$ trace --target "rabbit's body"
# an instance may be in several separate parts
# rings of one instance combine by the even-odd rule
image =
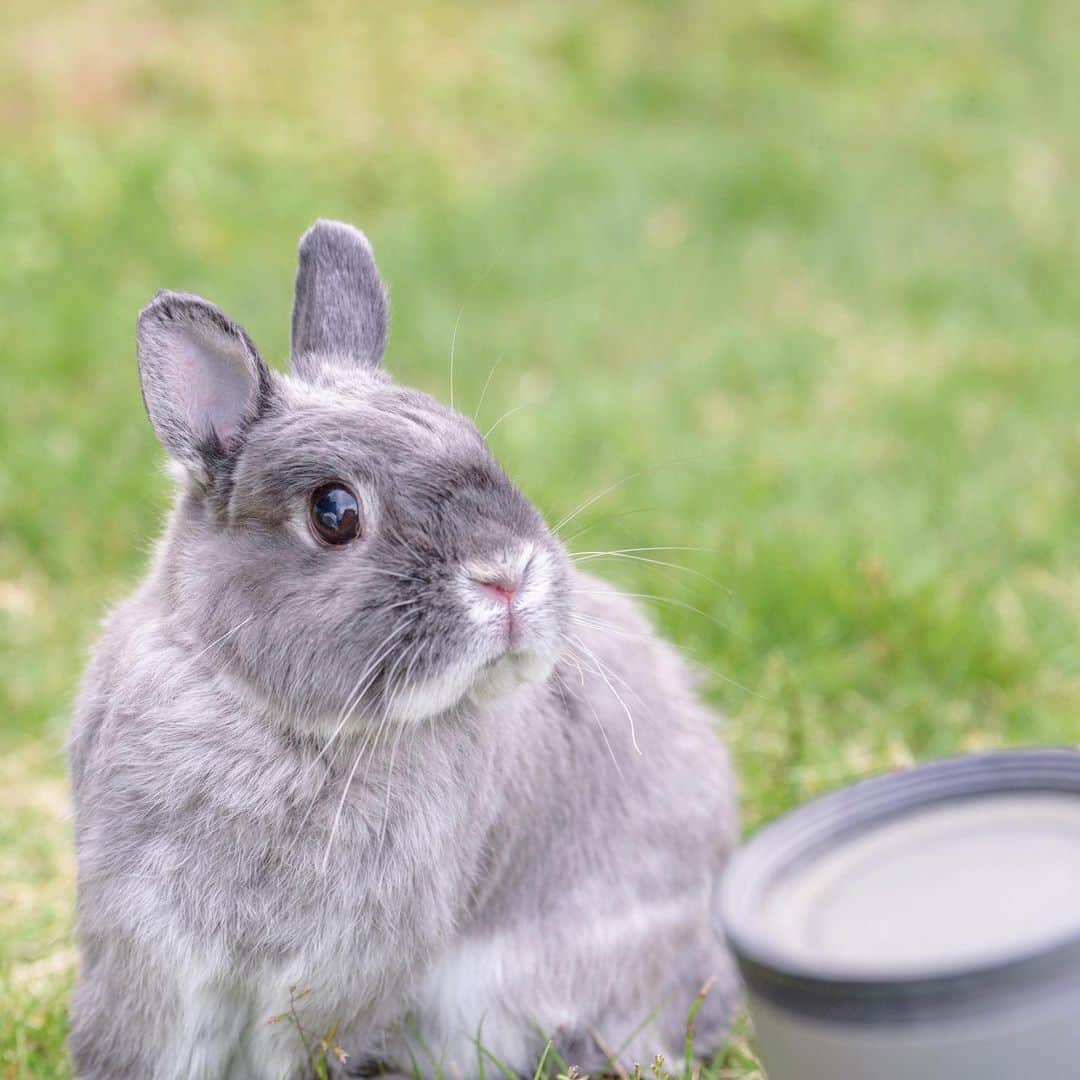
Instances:
[[[344,380],[340,361],[317,362],[329,334],[351,328],[350,351],[381,350],[379,333],[351,325],[315,270],[359,259],[347,283],[362,290],[371,251],[342,226],[322,226],[326,247],[298,283],[293,379],[266,374],[243,333],[190,298],[166,296],[139,323],[144,392],[155,428],[190,476],[142,587],[111,615],[86,678],[72,735],[82,966],[72,1017],[72,1048],[80,1077],[283,1079],[309,1075],[312,1040],[332,1030],[356,1071],[380,1062],[396,1070],[475,1075],[480,1051],[528,1074],[550,1035],[567,1062],[597,1069],[613,1051],[626,1060],[680,1055],[688,1008],[706,977],[721,979],[698,1017],[699,1048],[716,1046],[731,1012],[735,978],[710,924],[712,889],[735,838],[733,787],[724,752],[679,660],[624,597],[569,567],[561,548],[488,458],[471,425],[420,395],[394,387],[370,365]],[[310,490],[340,485],[317,507],[338,551],[314,541],[305,522]],[[176,387],[154,365],[177,355],[188,367]],[[339,540],[359,507],[363,524],[349,544]],[[340,488],[357,496],[343,515]],[[360,295],[360,315],[378,304]]]

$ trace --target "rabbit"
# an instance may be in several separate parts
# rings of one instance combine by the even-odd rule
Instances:
[[[688,1011],[706,980],[715,980],[696,1017],[696,1048],[703,1054],[721,1046],[738,999],[734,964],[712,925],[713,892],[736,839],[735,779],[713,715],[698,701],[691,672],[628,597],[574,568],[563,543],[501,469],[472,421],[421,392],[396,386],[381,365],[388,329],[388,297],[365,235],[347,224],[319,220],[300,240],[288,375],[270,369],[245,331],[209,302],[187,293],[159,292],[137,318],[137,356],[145,409],[177,477],[176,498],[142,584],[107,617],[78,696],[69,747],[75,813],[79,970],[71,1011],[70,1051],[81,1080],[295,1080],[320,1072],[468,1077],[499,1067],[530,1076],[546,1047],[586,1071],[682,1057]]]

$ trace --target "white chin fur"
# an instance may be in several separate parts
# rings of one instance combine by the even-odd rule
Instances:
[[[522,685],[541,683],[550,673],[554,666],[554,658],[530,652],[507,654],[491,666],[482,670],[468,695],[475,703],[482,704],[508,694]]]
[[[438,677],[411,688],[391,709],[390,716],[399,723],[417,723],[449,710],[466,700],[480,705],[507,695],[524,684],[543,682],[554,667],[555,657],[529,651],[508,653],[478,671],[474,668],[458,667],[450,670]]]

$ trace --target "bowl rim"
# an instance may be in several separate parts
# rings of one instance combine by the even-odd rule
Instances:
[[[994,1005],[1028,998],[1034,989],[1065,981],[1080,984],[1080,912],[1076,930],[1033,947],[1018,948],[989,958],[910,971],[859,968],[811,961],[793,954],[769,938],[754,918],[756,900],[778,877],[813,859],[828,847],[925,807],[995,794],[1010,795],[1030,793],[1080,795],[1080,750],[1070,747],[1000,750],[950,757],[870,778],[820,797],[762,827],[735,853],[720,883],[718,919],[749,990],[781,1008],[811,1017],[852,1022],[916,1021],[963,1013],[981,1013]]]

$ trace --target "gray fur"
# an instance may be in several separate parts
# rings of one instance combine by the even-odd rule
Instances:
[[[372,367],[378,366],[386,346],[388,331],[388,307],[386,290],[377,269],[371,245],[363,233],[349,225],[339,222],[319,220],[301,238],[292,317],[292,366],[297,375],[310,378],[317,366],[327,358],[337,358]]]
[[[418,392],[394,386],[364,351],[351,369],[296,366],[293,377],[269,373],[240,329],[210,318],[223,337],[206,333],[204,301],[155,301],[140,322],[140,363],[147,406],[159,437],[188,474],[143,584],[109,616],[81,691],[69,749],[75,799],[81,968],[72,1013],[72,1053],[83,1080],[268,1080],[308,1077],[302,1041],[291,1022],[267,1023],[288,1008],[290,985],[307,992],[296,1006],[305,1028],[321,1033],[333,1024],[357,1076],[378,1061],[400,1071],[475,1075],[478,1043],[518,1072],[530,1074],[548,1034],[568,1061],[598,1070],[612,1047],[628,1062],[680,1057],[688,1007],[707,976],[720,978],[697,1020],[700,1051],[719,1045],[734,1004],[735,981],[728,955],[710,928],[711,893],[736,836],[732,777],[711,716],[697,703],[686,667],[625,597],[573,569],[561,544],[493,460],[473,423]],[[226,374],[223,401],[198,399],[212,414],[239,417],[227,438],[206,440],[169,358],[188,365],[192,326],[203,348],[252,374],[255,397]],[[364,505],[364,536],[345,548],[319,548],[303,525],[309,492],[329,479],[349,482]],[[481,597],[476,583],[513,563],[521,578],[514,625]],[[357,296],[358,312],[378,310],[376,297]],[[363,287],[382,296],[377,276]]]

